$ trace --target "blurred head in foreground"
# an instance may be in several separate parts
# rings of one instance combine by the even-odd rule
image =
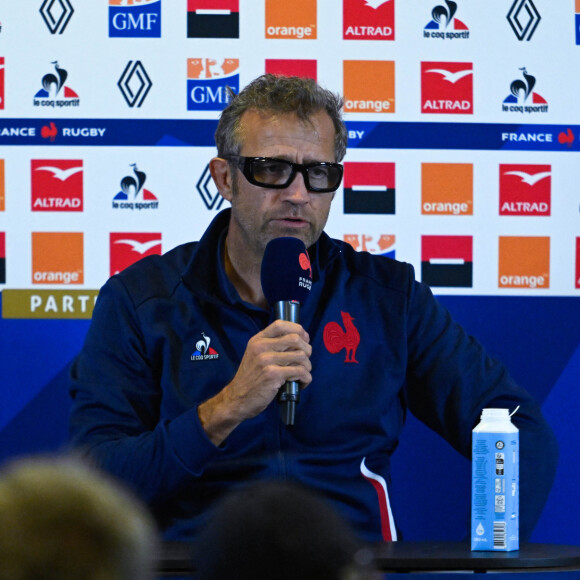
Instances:
[[[45,458],[21,459],[6,465],[0,470],[0,580],[141,580],[153,578],[154,558],[157,554],[157,531],[148,511],[130,494],[100,473],[70,458]]]
[[[368,554],[348,526],[331,506],[313,493],[298,485],[285,482],[270,481],[254,484],[232,493],[221,502],[194,545],[194,564],[199,580],[311,580],[359,580],[372,577],[361,560],[368,559]]]

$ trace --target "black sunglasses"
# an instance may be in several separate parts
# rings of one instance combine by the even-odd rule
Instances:
[[[341,184],[343,173],[343,167],[340,163],[326,162],[314,162],[306,164],[299,164],[281,159],[265,157],[247,157],[233,154],[229,154],[222,157],[235,163],[249,182],[255,185],[266,188],[281,189],[288,187],[292,183],[298,171],[302,174],[306,188],[309,192],[318,193],[334,192]]]

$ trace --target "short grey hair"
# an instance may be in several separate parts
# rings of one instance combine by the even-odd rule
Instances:
[[[291,77],[269,74],[265,74],[255,79],[236,95],[230,90],[230,102],[222,112],[215,135],[218,156],[222,157],[228,154],[239,154],[242,144],[242,139],[240,123],[242,115],[248,110],[264,111],[279,114],[295,113],[301,120],[308,121],[312,115],[324,110],[329,115],[335,130],[335,161],[340,162],[346,154],[347,132],[342,116],[343,101],[342,97],[322,87],[313,78]]]

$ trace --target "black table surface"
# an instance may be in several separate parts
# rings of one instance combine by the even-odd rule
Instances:
[[[374,545],[371,549],[377,569],[385,572],[468,571],[479,572],[498,571],[580,570],[580,546],[572,545],[544,544],[529,543],[521,545],[519,550],[510,552],[495,552],[471,551],[468,543],[454,542],[393,542]],[[170,542],[163,544],[158,565],[159,572],[177,574],[191,572],[193,568],[190,544]]]
[[[394,542],[376,545],[374,555],[377,568],[384,571],[402,572],[421,571],[458,571],[462,570],[480,572],[486,571],[547,570],[580,570],[580,546],[549,544],[521,544],[519,550],[510,552],[494,551],[471,551],[468,543],[452,542]]]

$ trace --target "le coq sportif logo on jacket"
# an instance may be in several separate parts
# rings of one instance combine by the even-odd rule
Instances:
[[[196,343],[194,352],[191,355],[191,361],[197,361],[214,360],[219,358],[219,354],[214,348],[210,346],[211,338],[202,331],[201,333],[201,337]]]

